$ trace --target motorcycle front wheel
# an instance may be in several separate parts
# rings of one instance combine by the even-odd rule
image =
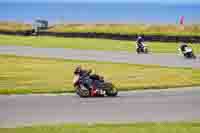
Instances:
[[[192,53],[194,52],[187,52],[189,53],[185,53],[184,55],[186,58],[195,59],[197,57]]]
[[[89,97],[90,95],[90,91],[86,88],[83,86],[77,86],[76,89],[77,96],[78,94],[79,96],[84,98],[85,97]]]

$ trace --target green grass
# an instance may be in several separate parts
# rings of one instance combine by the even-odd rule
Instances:
[[[73,71],[77,65],[81,65],[85,68],[89,69],[90,68],[100,75],[104,75],[105,79],[111,81],[121,90],[132,90],[139,89],[137,90],[150,89],[159,89],[171,87],[175,87],[196,86],[200,85],[200,69],[184,68],[174,68],[162,67],[150,65],[140,65],[124,64],[103,62],[87,61],[80,61],[51,59],[47,59],[26,57],[22,57],[3,55],[5,56],[0,56],[0,94],[11,94],[34,93],[49,93],[72,92],[73,90],[72,82],[73,76]]]
[[[0,35],[0,45],[8,45],[27,46],[37,47],[60,48],[67,48],[76,49],[89,50],[87,49],[96,50],[115,51],[122,51],[135,52],[135,42],[131,41],[108,40],[106,39],[93,39],[73,38],[66,38],[46,37],[30,37],[12,36]],[[149,44],[150,50],[154,53],[178,53],[177,49],[179,44],[175,43],[169,43],[151,42],[147,42],[148,46]],[[200,53],[200,45],[191,45],[194,49],[195,53]]]
[[[124,124],[67,124],[40,126],[25,127],[13,128],[0,128],[0,132],[3,133],[199,133],[200,131],[200,123],[198,122],[178,122],[174,123],[144,123]]]

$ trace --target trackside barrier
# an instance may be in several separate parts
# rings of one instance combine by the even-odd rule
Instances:
[[[121,40],[128,40],[132,41],[136,40],[136,39],[138,35],[136,34],[128,35],[130,34],[122,34],[104,33],[86,32],[66,32],[62,33],[58,32],[52,32],[42,31],[38,33],[35,35],[44,36],[50,36],[61,37],[82,38],[97,38],[104,39]],[[200,43],[200,36],[185,36],[167,35],[143,35],[145,41],[149,41],[166,42],[179,42],[196,43]],[[32,30],[26,31],[16,31],[18,32],[4,31],[0,30],[0,34],[9,35],[29,36],[32,36],[33,31]]]

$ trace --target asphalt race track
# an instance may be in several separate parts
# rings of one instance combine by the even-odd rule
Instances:
[[[189,121],[200,120],[200,87],[184,89],[173,90],[152,91],[154,90],[131,92],[121,92],[118,97],[110,98],[106,97],[102,98],[80,98],[74,94],[56,95],[12,95],[8,96],[4,95],[0,95],[0,127],[5,127],[26,126],[34,124],[49,124],[67,122],[76,122],[80,123],[85,122],[89,123],[98,122],[103,122],[108,123],[112,122],[117,123],[139,122],[166,121]]]
[[[139,54],[124,52],[118,52],[104,51],[84,50],[77,50],[58,48],[36,48],[20,46],[0,46],[0,54],[11,54],[21,56],[43,57],[57,58],[66,59],[87,60],[104,61],[135,64],[150,64],[163,66],[176,67],[187,67],[200,68],[200,58],[194,59],[196,60],[190,59],[185,59],[185,58],[181,56],[177,56],[176,54],[146,54],[148,55],[143,54],[137,55]]]
[[[25,126],[35,124],[50,124],[68,122],[76,122],[80,123],[85,122],[91,123],[96,122],[114,122],[119,123],[136,122],[167,121],[189,121],[200,120],[200,87],[193,87],[191,88],[184,88],[164,90],[152,90],[144,91],[124,92],[120,92],[118,97],[112,98],[80,98],[73,94],[50,95],[46,94],[40,95],[0,95],[0,127],[8,127]],[[0,54],[7,54],[23,56],[60,58],[68,59],[91,60],[133,63],[134,64],[150,64],[173,67],[200,67],[200,59],[192,60],[188,60],[176,55],[162,54],[138,55],[133,53],[121,52],[111,52],[93,51],[89,50],[85,51],[56,48],[34,48],[28,47],[6,46],[0,46]]]

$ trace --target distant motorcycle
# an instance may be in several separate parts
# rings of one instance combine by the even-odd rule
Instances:
[[[185,58],[191,58],[195,59],[196,57],[193,52],[192,48],[190,47],[185,47],[184,51],[183,49],[182,51],[179,47],[179,50],[183,55]]]
[[[85,86],[84,83],[84,78],[80,78],[82,77],[79,75],[75,75],[74,77],[73,84],[75,88],[77,95],[79,95],[81,97],[102,97],[107,95],[108,96],[113,96],[111,97],[117,96],[118,92],[118,91],[112,83],[104,81],[99,80],[101,79],[96,78],[92,78],[92,86],[91,88],[87,88],[86,84]],[[98,77],[97,75],[96,77]]]
[[[141,44],[143,45],[139,46],[136,44],[136,51],[139,55],[141,53],[148,54],[149,52],[149,50],[148,45],[147,45],[143,43]]]

